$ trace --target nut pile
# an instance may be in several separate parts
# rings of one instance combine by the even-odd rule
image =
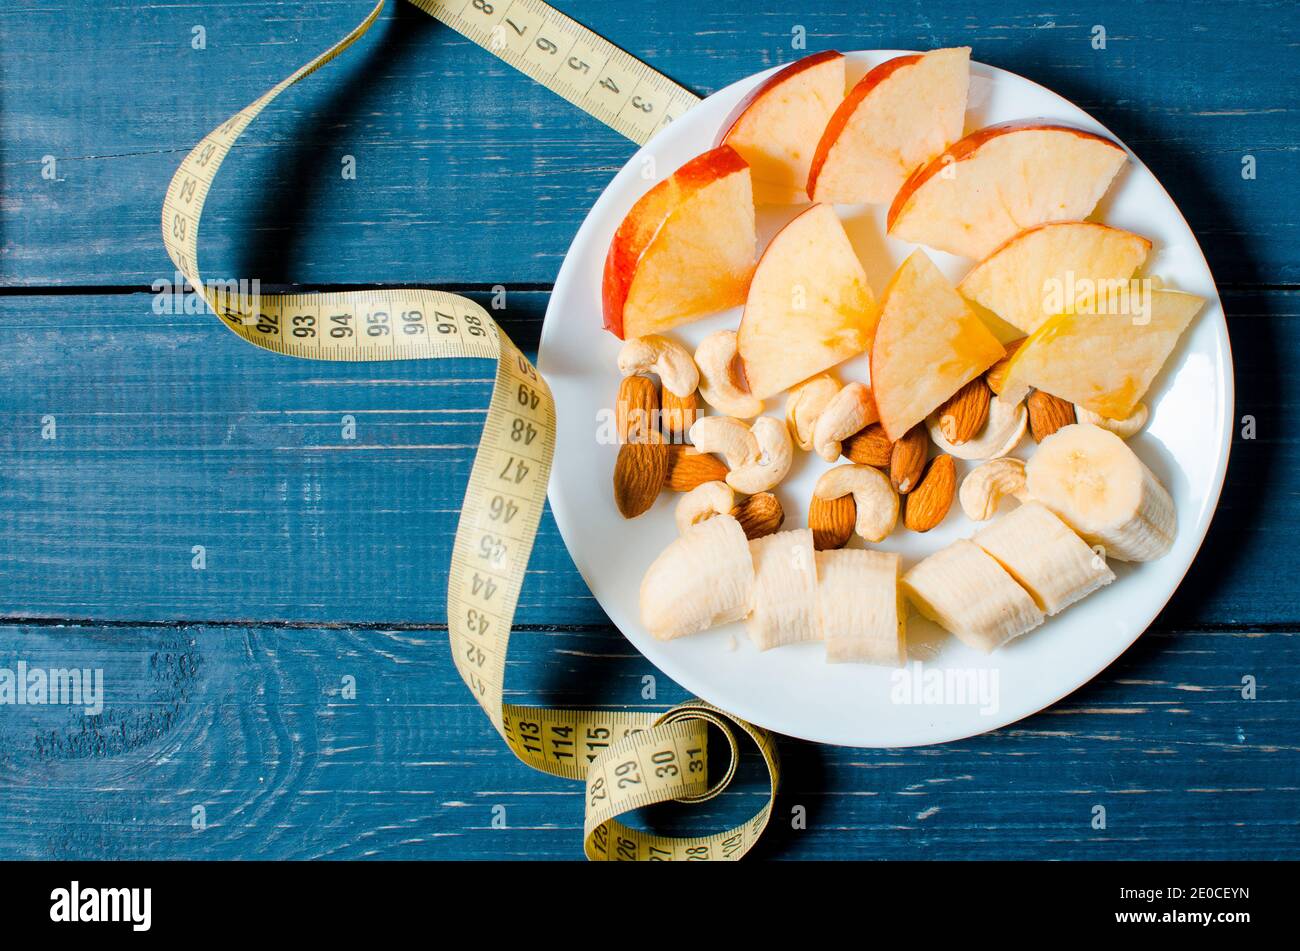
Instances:
[[[993,650],[1115,578],[1105,559],[1148,561],[1170,550],[1178,526],[1171,496],[1125,442],[1147,424],[1144,396],[1205,301],[1140,275],[1154,245],[1147,237],[1091,219],[1130,157],[1121,145],[1096,132],[1028,119],[967,131],[970,49],[961,47],[901,56],[878,65],[848,90],[845,56],[830,50],[813,54],[766,77],[718,131],[715,144],[642,194],[613,233],[600,286],[604,327],[622,341],[613,496],[625,519],[650,511],[665,488],[677,494],[677,538],[648,568],[641,587],[641,623],[657,637],[672,638],[743,618],[758,649],[821,640],[829,661],[903,662],[907,598],[918,611],[979,650]],[[836,207],[847,203],[888,206],[876,252],[886,236],[915,245],[878,297]],[[955,504],[980,528],[903,570],[900,555],[869,548],[899,531],[927,534],[944,525]],[[798,462],[820,468],[803,528],[786,528],[779,487]],[[737,328],[711,332],[692,352],[666,333],[703,317],[744,306]],[[759,249],[755,207],[804,206]],[[973,262],[957,284],[929,257],[926,247]],[[833,372],[861,354],[870,361],[863,379],[837,379]],[[1028,463],[1011,456],[1029,435],[1038,445]],[[1018,330],[1019,339],[1003,343],[993,326]],[[764,411],[785,393],[784,419]]]
[[[735,333],[726,330],[708,336],[693,355],[681,344],[663,334],[629,339],[620,351],[619,366],[624,375],[617,394],[616,417],[620,447],[614,471],[614,499],[624,518],[634,518],[649,510],[663,489],[689,495],[720,483],[737,497],[727,507],[707,509],[708,513],[736,515],[750,540],[776,532],[785,521],[781,503],[772,492],[790,471],[796,448],[841,465],[824,473],[808,503],[807,521],[817,551],[842,548],[856,533],[868,542],[880,542],[894,530],[900,517],[904,529],[922,534],[944,522],[958,493],[957,460],[1002,460],[1020,444],[1027,431],[1038,442],[1077,419],[1074,405],[1036,389],[1021,403],[1009,404],[997,398],[1005,363],[1001,360],[957,390],[928,417],[891,442],[880,422],[870,387],[856,380],[842,385],[829,373],[822,373],[792,388],[787,395],[785,421],[760,415],[763,405],[750,394],[737,361]],[[972,518],[991,518],[1001,498],[1018,494],[982,466],[972,471],[962,486],[962,506]],[[681,500],[689,512],[699,498]],[[1008,360],[1021,341],[1007,345]],[[705,415],[705,403],[721,415]],[[886,478],[868,477],[867,468]]]

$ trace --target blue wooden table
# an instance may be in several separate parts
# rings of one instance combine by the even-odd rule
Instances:
[[[0,706],[0,857],[78,858],[580,857],[581,787],[523,768],[499,741],[453,671],[445,639],[445,578],[450,543],[491,383],[489,364],[469,361],[351,366],[296,362],[248,347],[209,316],[157,308],[154,282],[174,279],[157,234],[162,190],[195,140],[360,21],[368,0],[133,5],[12,0],[0,12],[0,606],[0,666],[87,667],[104,671],[104,711],[93,718],[64,707]],[[566,11],[700,94],[795,56],[791,31],[804,27],[808,50],[972,45],[976,58],[1029,76],[1077,102],[1120,135],[1163,181],[1197,232],[1225,297],[1236,364],[1240,426],[1220,511],[1188,580],[1148,633],[1097,680],[1045,712],[992,734],[935,748],[871,752],[782,742],[786,783],[761,854],[776,858],[1300,858],[1300,479],[1300,111],[1300,16],[1294,2],[1101,2],[1032,7],[1005,1],[816,3],[795,14],[785,2],[565,2]],[[520,345],[534,350],[552,279],[584,214],[632,145],[409,5],[396,2],[355,50],[282,98],[240,141],[207,206],[204,273],[320,287],[429,282],[484,299],[498,283],[509,290],[503,325]],[[660,708],[684,698],[662,675],[654,702],[641,696],[648,665],[609,623],[575,571],[548,513],[521,598],[507,684],[513,700]],[[707,807],[659,819],[667,827],[709,828],[755,807],[762,788],[753,782]],[[340,438],[343,416],[355,419],[357,439]]]

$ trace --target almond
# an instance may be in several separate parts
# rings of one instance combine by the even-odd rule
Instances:
[[[925,475],[917,486],[905,499],[904,524],[908,529],[917,532],[927,532],[941,523],[950,509],[956,490],[956,472],[953,457],[942,453],[932,461]]]
[[[1006,381],[1010,366],[1011,359],[1028,338],[1021,338],[1010,343],[1004,344],[1005,355],[991,366],[985,373],[985,381],[994,394],[1000,394]]]
[[[625,376],[620,385],[616,410],[617,428],[620,443],[642,443],[650,441],[647,437],[656,425],[660,406],[659,390],[654,380],[647,376]]]
[[[784,521],[784,511],[779,501],[771,492],[761,492],[747,498],[734,508],[731,513],[739,522],[747,538],[752,540],[777,532]]]
[[[706,482],[713,481],[725,481],[729,471],[726,465],[713,455],[699,452],[692,447],[681,445],[668,445],[667,450],[667,461],[665,483],[667,488],[679,492],[687,492]]]
[[[940,431],[945,439],[953,445],[959,445],[968,441],[978,434],[987,420],[991,395],[990,389],[982,377],[976,377],[962,387],[942,404],[936,412]]]
[[[824,500],[814,495],[810,501],[808,515],[808,527],[812,530],[815,549],[821,551],[841,548],[848,542],[854,531],[857,513],[856,504],[852,495],[847,495],[831,500]]]
[[[1073,404],[1037,389],[1030,395],[1026,401],[1030,431],[1035,441],[1040,443],[1050,435],[1063,427],[1076,422],[1076,414]]]
[[[691,426],[701,414],[698,391],[693,391],[686,397],[679,397],[666,388],[661,392],[661,427],[664,435],[670,443],[681,444],[688,442],[687,435]]]
[[[890,466],[894,444],[888,438],[881,424],[873,423],[842,442],[842,454],[854,463],[884,469]]]
[[[924,424],[919,424],[911,429],[892,446],[889,477],[899,494],[906,494],[915,488],[923,473],[928,456],[929,438]]]
[[[642,443],[632,442],[623,444],[620,448],[613,475],[614,498],[620,513],[627,519],[635,518],[649,509],[656,500],[667,476],[668,468],[668,447],[655,432],[651,441]]]

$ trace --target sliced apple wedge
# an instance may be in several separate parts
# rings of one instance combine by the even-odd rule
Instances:
[[[853,88],[832,115],[817,145],[807,179],[807,192],[814,202],[888,204],[914,170],[936,156],[962,136],[969,82],[969,46],[896,57],[871,69]]]
[[[1020,348],[1009,363],[1007,379],[999,398],[1018,402],[1032,386],[1110,419],[1124,419],[1132,415],[1182,334],[1205,302],[1196,295],[1170,290],[1147,290],[1140,284],[1132,292],[1139,299],[1121,312],[1063,314],[1046,321]]]
[[[891,441],[897,441],[959,389],[1005,355],[1004,348],[923,251],[916,250],[892,277],[882,299],[882,311],[871,352],[871,385],[883,428]]]
[[[672,327],[743,303],[755,264],[756,234],[750,168],[734,149],[723,145],[692,159],[636,202],[615,233],[605,261],[602,292],[605,328],[621,338],[662,332]]]
[[[844,97],[846,81],[844,56],[836,51],[823,51],[791,63],[768,78],[742,101],[723,124],[718,143],[731,145],[750,163],[753,175],[755,201],[760,204],[795,204],[810,201],[805,188],[816,145],[831,116]]]
[[[956,287],[963,296],[985,307],[1029,335],[1045,321],[1062,313],[1089,310],[1098,292],[1129,281],[1144,262],[1153,244],[1141,235],[1093,222],[1051,222],[1019,233],[973,268]]]
[[[1096,134],[1065,126],[1015,122],[984,128],[965,137],[912,174],[895,197],[888,214],[888,230],[891,236],[979,260],[1021,231],[1049,221],[1078,220],[1090,214],[1126,161],[1126,152],[1117,143]]]
[[[738,350],[752,395],[761,401],[870,348],[880,311],[862,266],[832,206],[814,205],[794,218],[769,242],[755,270],[738,332]]]

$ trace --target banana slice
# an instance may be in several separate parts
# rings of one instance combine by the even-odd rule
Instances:
[[[905,661],[906,609],[899,586],[900,556],[895,553],[858,549],[816,551],[817,588],[822,635],[826,643],[826,659],[830,662],[862,662],[900,667]]]
[[[1055,515],[1039,502],[1029,501],[997,519],[972,537],[972,541],[997,560],[1030,595],[1039,608],[1050,616],[1114,580],[1115,576],[1102,557]]]
[[[754,597],[755,572],[748,541],[738,521],[730,515],[717,515],[687,529],[681,536],[666,547],[647,570],[640,587],[640,616],[643,624],[657,639],[666,640],[699,632],[714,626],[741,619],[749,612]]]
[[[1125,561],[1150,561],[1169,552],[1176,534],[1177,520],[1172,497],[1120,436],[1094,425],[1077,423],[1062,428],[1044,440],[1026,465],[1028,495],[1042,502],[1090,544],[1104,546],[1106,556]]]
[[[818,607],[816,564],[812,532],[806,528],[764,536],[749,543],[754,573],[754,590],[753,609],[746,622],[746,629],[759,650],[820,639]],[[704,526],[718,519],[710,519]]]
[[[903,576],[903,587],[908,597],[922,614],[954,634],[967,645],[987,653],[1040,625],[1045,616],[1029,595],[995,559],[970,540],[961,539],[922,560]]]

